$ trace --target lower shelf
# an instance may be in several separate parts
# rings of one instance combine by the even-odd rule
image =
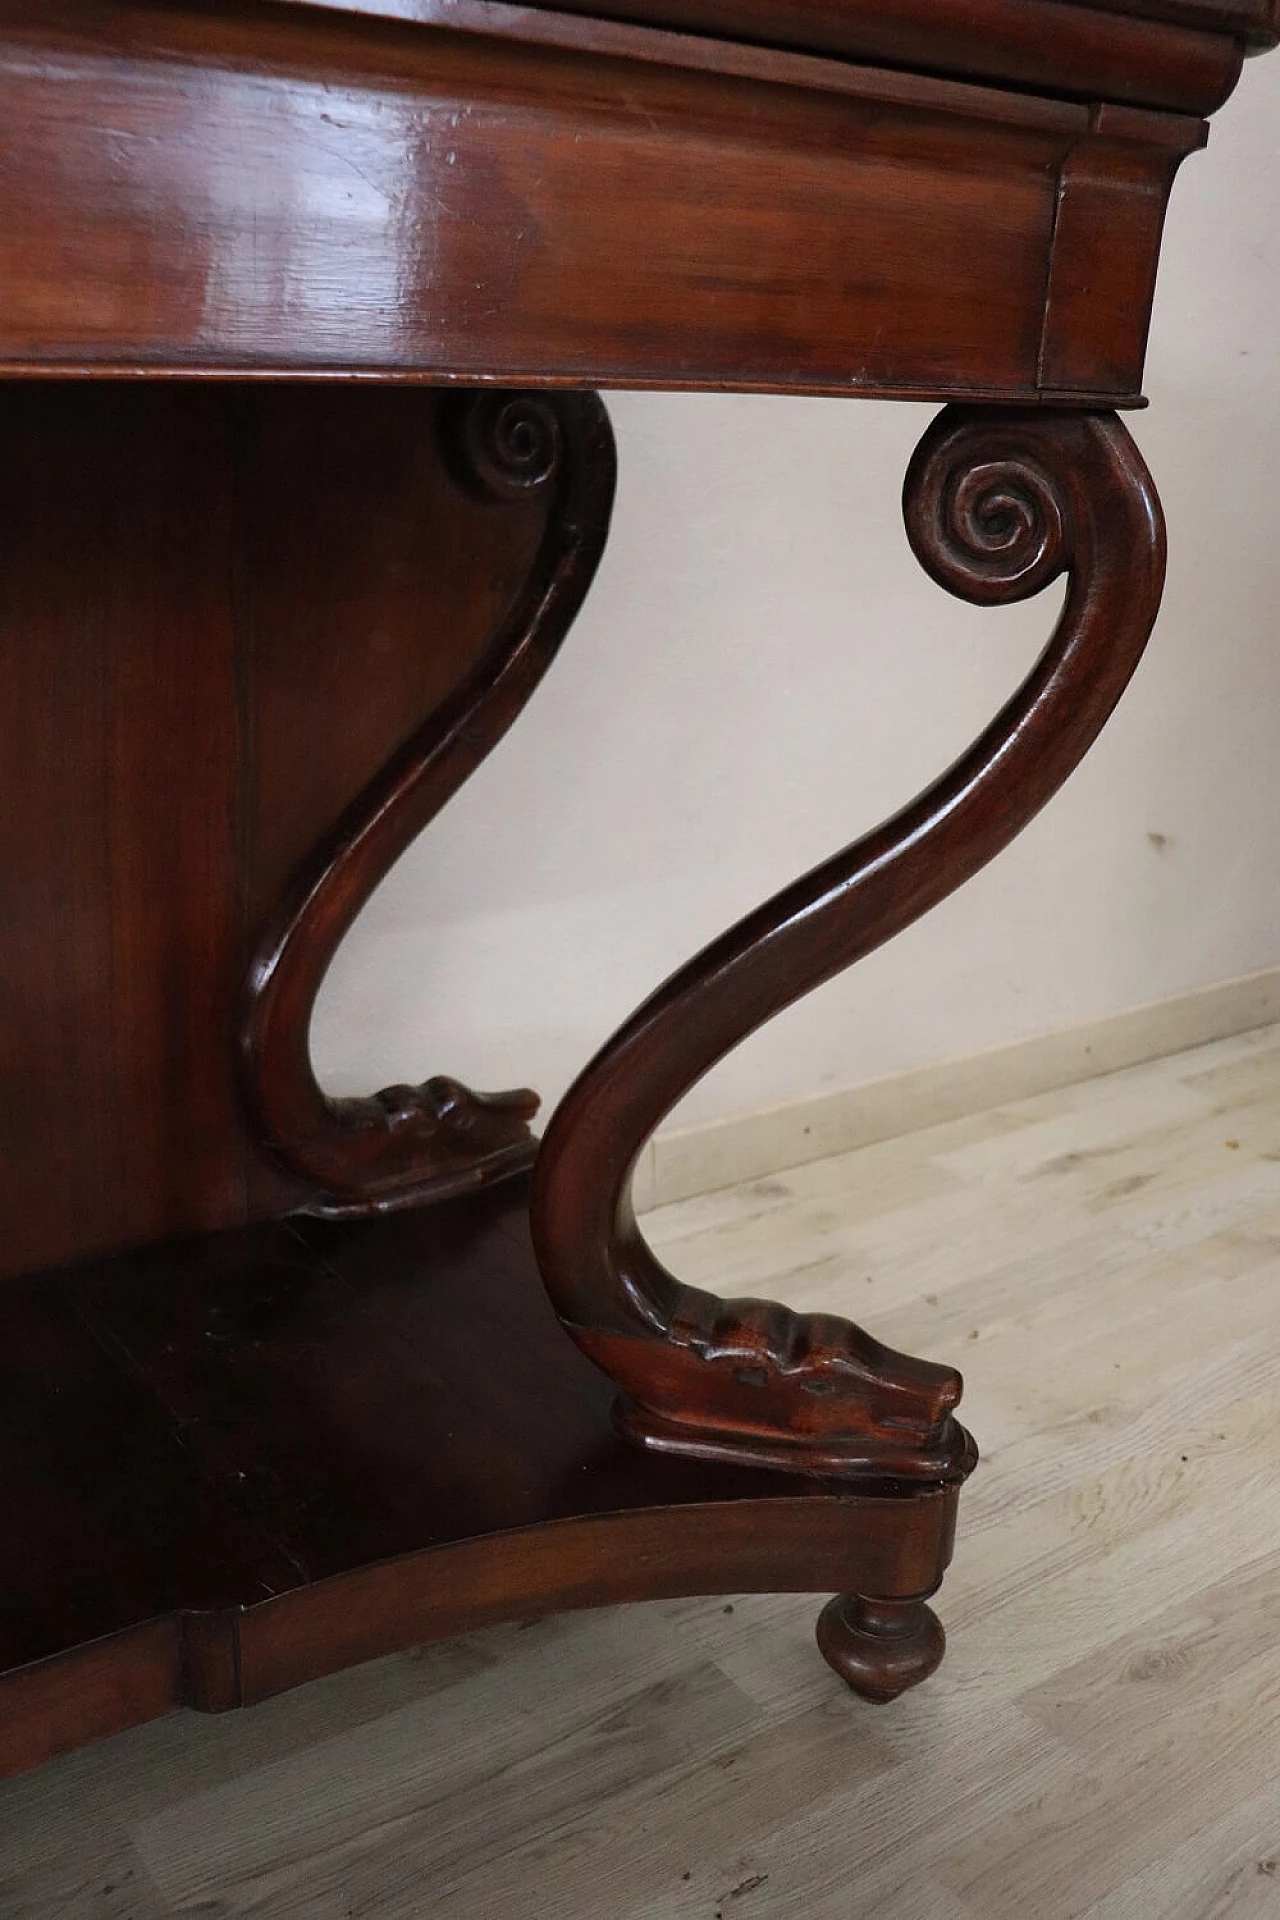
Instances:
[[[892,1598],[931,1592],[949,1559],[958,1485],[848,1484],[655,1457],[619,1438],[611,1423],[612,1388],[565,1337],[547,1303],[528,1242],[525,1191],[518,1185],[419,1213],[340,1226],[297,1220],[165,1246],[0,1287],[0,1484],[5,1488],[5,1569],[0,1602],[0,1775],[186,1704],[214,1712],[251,1703],[330,1671],[407,1646],[542,1612],[699,1592],[831,1590]]]

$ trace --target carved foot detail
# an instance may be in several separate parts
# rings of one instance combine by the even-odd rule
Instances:
[[[947,1648],[944,1630],[936,1615],[921,1599],[887,1600],[839,1594],[826,1605],[817,1621],[816,1636],[820,1652],[835,1672],[862,1698],[874,1704],[886,1704],[930,1676],[939,1665]]]
[[[653,1450],[691,1455],[710,1460],[846,1475],[865,1471],[928,1479],[953,1477],[964,1469],[971,1443],[951,1415],[961,1396],[963,1381],[956,1370],[895,1352],[858,1326],[832,1315],[801,1315],[770,1301],[724,1299],[687,1286],[680,1291],[660,1352],[651,1341],[584,1332],[580,1344],[624,1389],[615,1417],[622,1432]]]
[[[307,1203],[307,1213],[333,1219],[399,1210],[446,1199],[528,1170],[535,1160],[538,1144],[529,1125],[540,1105],[539,1096],[529,1088],[492,1093],[476,1092],[447,1076],[435,1076],[419,1086],[395,1085],[368,1097],[337,1099],[329,1104],[337,1127],[348,1136],[350,1176],[360,1191],[356,1200],[318,1194]]]

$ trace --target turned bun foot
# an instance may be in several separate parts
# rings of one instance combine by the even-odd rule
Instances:
[[[933,1673],[942,1660],[946,1644],[944,1629],[933,1611],[920,1600],[874,1600],[839,1594],[824,1607],[816,1627],[818,1647],[830,1666],[860,1697],[877,1704],[886,1704]]]

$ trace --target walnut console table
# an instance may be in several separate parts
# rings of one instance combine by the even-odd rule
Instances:
[[[958,1374],[887,1350],[854,1325],[688,1287],[648,1250],[629,1202],[637,1156],[682,1092],[758,1024],[913,921],[1005,846],[1078,764],[1135,670],[1161,595],[1164,532],[1153,486],[1115,409],[1137,403],[1166,197],[1250,51],[1275,41],[1280,0],[565,0],[557,9],[435,0],[0,0],[0,781],[0,1768],[11,1770],[184,1704],[221,1711],[394,1648],[556,1608],[736,1589],[836,1590],[817,1631],[827,1661],[862,1695],[884,1701],[933,1670],[944,1640],[926,1601],[942,1580],[973,1445],[956,1419]],[[968,752],[911,806],[764,905],[665,983],[591,1062],[535,1144],[532,1092],[476,1093],[444,1076],[351,1100],[328,1097],[309,1064],[309,1014],[330,959],[372,888],[518,716],[565,639],[607,539],[614,446],[595,384],[934,398],[945,404],[909,468],[904,507],[913,550],[942,588],[989,605],[1068,581],[1058,626],[1029,678]]]

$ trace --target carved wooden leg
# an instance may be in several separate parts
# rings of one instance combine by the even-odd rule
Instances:
[[[533,1209],[535,1243],[548,1290],[567,1331],[621,1389],[617,1418],[624,1431],[647,1447],[709,1459],[894,1483],[958,1482],[973,1464],[972,1443],[953,1417],[962,1386],[956,1371],[898,1354],[834,1315],[800,1315],[772,1302],[723,1299],[682,1283],[657,1260],[638,1230],[630,1197],[634,1168],[646,1142],[681,1095],[739,1041],[788,1004],[889,939],[971,876],[1020,831],[1083,758],[1136,667],[1156,615],[1163,580],[1164,536],[1158,500],[1136,447],[1115,415],[949,408],[930,427],[909,469],[904,504],[909,538],[922,565],[950,592],[982,604],[1027,598],[1066,571],[1067,599],[1051,641],[1020,689],[963,757],[907,808],[769,901],[674,975],[625,1025],[581,1075],[550,1124],[537,1163]],[[919,1598],[842,1602],[824,1617],[823,1650],[859,1690],[886,1697],[931,1670],[942,1645]]]
[[[480,1095],[446,1076],[388,1088],[366,1098],[330,1099],[317,1084],[308,1051],[312,1007],[334,953],[365,901],[399,855],[448,801],[506,731],[538,685],[583,602],[605,544],[614,490],[614,449],[607,416],[597,395],[465,394],[450,410],[448,460],[459,481],[497,514],[541,491],[551,493],[543,537],[522,592],[470,672],[355,800],[294,883],[263,936],[250,967],[241,1039],[242,1085],[271,1154],[313,1189],[307,1211],[330,1216],[383,1212],[438,1199],[528,1168],[536,1147],[528,1126],[539,1100],[530,1090]]]

